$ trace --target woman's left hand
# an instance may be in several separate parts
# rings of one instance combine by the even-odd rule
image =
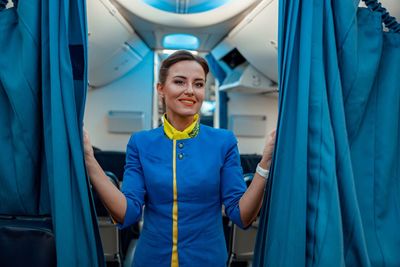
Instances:
[[[276,129],[270,133],[268,140],[265,144],[261,161],[260,162],[260,166],[266,169],[269,169],[272,159],[272,155],[274,150],[276,137]]]

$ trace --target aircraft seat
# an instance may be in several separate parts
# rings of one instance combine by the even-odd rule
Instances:
[[[121,246],[120,233],[117,227],[113,222],[107,210],[100,199],[94,189],[93,192],[93,197],[99,226],[99,230],[103,248],[105,258],[107,263],[113,263],[113,266],[121,266]],[[111,182],[119,189],[119,183],[118,179],[114,173],[109,171],[105,171],[105,173],[108,177]]]
[[[125,152],[115,151],[110,151],[96,150],[95,152],[94,150],[94,155],[99,164],[102,168],[103,170],[112,172],[117,177],[119,181],[122,181],[124,170],[126,153]]]
[[[0,215],[0,265],[3,267],[23,267],[27,266],[34,267],[57,267],[55,241],[52,229],[52,224],[51,217],[37,217]]]

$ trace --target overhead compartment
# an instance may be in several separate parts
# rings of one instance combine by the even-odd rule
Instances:
[[[273,81],[278,82],[277,51],[278,29],[278,0],[264,0],[239,24],[232,30],[228,36],[232,44],[236,47],[249,63],[266,76]]]
[[[150,50],[142,40],[138,36],[131,27],[112,4],[107,0],[87,0],[88,24],[88,75],[89,85],[93,87],[98,87],[103,86],[117,79],[125,74],[141,62],[144,57]]]
[[[221,86],[220,84],[219,90],[224,91],[236,92],[249,93],[257,93],[276,92],[277,88],[276,84],[258,71],[252,66],[247,63],[243,63],[232,70],[225,79]]]
[[[264,93],[277,92],[278,88],[277,84],[255,68],[255,67],[251,65],[243,55],[226,40],[220,44],[211,52],[226,74],[224,81],[219,86],[219,91],[249,93]]]
[[[235,48],[244,59],[262,75],[266,78],[276,83],[278,80],[277,55],[278,21],[278,0],[263,0],[229,33],[227,37],[212,50],[213,56],[221,62],[231,53]],[[222,67],[227,70],[226,66],[222,62]]]

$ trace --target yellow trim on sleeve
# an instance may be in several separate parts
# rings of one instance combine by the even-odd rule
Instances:
[[[179,267],[178,252],[177,248],[178,238],[178,215],[177,194],[177,190],[176,169],[176,141],[174,138],[173,143],[173,207],[172,212],[173,212],[172,216],[173,220],[172,225],[172,244],[173,242],[172,250],[171,263],[171,267]]]

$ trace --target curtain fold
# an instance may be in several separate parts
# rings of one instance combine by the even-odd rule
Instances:
[[[85,0],[44,1],[24,1],[20,0],[16,7],[0,11],[0,43],[2,47],[0,58],[0,122],[2,129],[0,140],[2,151],[0,155],[0,214],[11,215],[36,215],[51,214],[56,243],[57,259],[57,266],[104,266],[104,261],[95,214],[84,166],[82,137],[82,126],[87,80],[87,39]]]
[[[296,1],[280,1],[279,14],[279,54],[280,100],[277,140],[273,164],[261,215],[261,221],[255,249],[254,266],[399,266],[400,260],[394,252],[400,250],[400,239],[395,228],[400,222],[399,157],[400,86],[399,33],[382,31],[382,13],[358,8],[358,1],[325,1],[300,2]]]
[[[44,146],[46,154],[53,222],[56,236],[57,260],[61,266],[100,266],[104,265],[98,230],[95,220],[95,213],[88,189],[88,184],[85,173],[82,149],[82,132],[83,110],[86,95],[87,67],[85,1],[64,1],[56,2],[42,3],[42,62],[44,66],[42,73],[42,86],[43,114],[45,142]]]
[[[345,102],[347,121],[347,127],[352,133],[349,137],[350,148],[358,200],[360,207],[368,253],[372,266],[400,266],[400,259],[396,253],[400,248],[400,234],[395,230],[400,221],[400,175],[399,171],[400,161],[400,134],[399,130],[400,110],[400,34],[392,32],[381,32],[379,16],[366,9],[361,9],[358,14],[364,19],[359,21],[359,45],[372,47],[357,54],[363,66],[358,73],[353,75],[358,78],[353,86],[358,89],[358,98]],[[380,57],[377,61],[375,68],[371,71],[366,72],[368,58],[373,59]],[[367,21],[373,22],[375,27],[367,27]]]
[[[39,70],[40,62],[40,1],[25,1],[17,8],[0,10],[0,46],[2,47],[0,59],[0,144],[1,148],[0,159],[0,214],[27,215],[34,215],[39,213],[39,198],[48,195],[46,191],[40,192],[41,184],[41,148],[42,140],[40,86]],[[49,213],[48,208],[42,208],[43,213]]]

